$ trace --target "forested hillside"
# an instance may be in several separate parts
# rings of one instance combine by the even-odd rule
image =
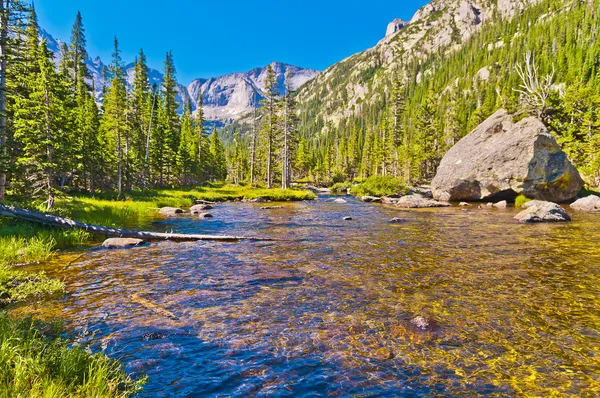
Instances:
[[[531,113],[540,116],[557,137],[566,152],[590,184],[598,185],[600,160],[599,69],[600,58],[598,0],[574,1],[544,0],[536,2],[480,2],[477,8],[464,6],[470,2],[434,2],[419,11],[408,26],[379,43],[376,47],[341,61],[302,87],[296,97],[298,122],[291,158],[294,179],[327,183],[366,178],[375,175],[393,175],[411,183],[430,181],[443,155],[450,147],[499,108],[503,107],[521,117]],[[229,126],[223,130],[231,170],[250,179],[250,147],[252,124],[250,116],[248,123]],[[263,153],[259,134],[258,157]],[[283,147],[279,145],[274,152],[279,155]]]
[[[438,163],[447,149],[496,110],[503,107],[515,112],[537,113],[555,133],[566,151],[590,183],[598,183],[600,155],[599,80],[600,45],[597,38],[600,25],[598,15],[599,4],[597,0],[575,1],[545,0],[518,11],[514,17],[498,18],[473,35],[464,45],[440,48],[424,58],[410,57],[405,61],[401,52],[395,67],[376,66],[358,75],[370,80],[369,91],[352,104],[341,99],[338,105],[327,99],[328,90],[341,90],[329,80],[323,80],[332,70],[327,71],[307,85],[300,94],[300,143],[295,165],[297,175],[323,181],[365,178],[374,175],[393,174],[411,182],[426,181],[433,177]],[[349,86],[348,75],[355,76],[349,71],[333,67],[341,82]],[[337,108],[346,109],[338,118],[328,117],[330,107],[333,113]],[[527,90],[522,87],[521,68],[527,81]]]

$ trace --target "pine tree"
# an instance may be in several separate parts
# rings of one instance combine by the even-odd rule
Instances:
[[[282,189],[288,189],[291,183],[292,171],[292,163],[293,155],[296,144],[296,128],[297,124],[296,105],[294,92],[291,80],[293,76],[292,72],[288,72],[285,77],[284,109],[283,126],[282,169]]]
[[[179,146],[179,122],[178,109],[179,105],[176,100],[177,92],[177,84],[175,75],[176,71],[174,65],[172,53],[167,52],[164,65],[164,74],[162,86],[164,112],[162,121],[164,130],[164,147],[163,151],[164,161],[164,170],[166,182],[170,184],[172,183],[171,179],[174,166],[176,162],[176,156]]]
[[[15,109],[15,99],[18,95],[17,89],[13,83],[20,74],[17,53],[22,43],[22,27],[26,20],[27,9],[20,0],[0,0],[0,202],[5,199],[9,174],[14,170],[13,149],[11,133],[9,126],[11,117]]]
[[[115,36],[114,45],[113,61],[111,65],[111,72],[113,76],[111,80],[111,85],[107,90],[106,96],[104,100],[104,109],[101,128],[105,135],[107,141],[113,149],[113,154],[116,164],[116,168],[117,180],[116,184],[118,197],[121,197],[123,193],[123,181],[126,162],[125,151],[126,153],[125,143],[127,128],[126,109],[127,111],[126,86],[118,42]]]
[[[212,173],[211,178],[213,181],[217,181],[224,180],[227,176],[227,167],[225,153],[223,146],[217,132],[216,124],[210,137],[210,150],[212,161]]]
[[[271,64],[267,68],[265,84],[265,99],[261,101],[263,108],[261,109],[262,117],[261,135],[265,146],[267,170],[266,171],[266,180],[268,189],[272,188],[274,171],[273,168],[277,144],[276,140],[279,135],[278,111],[279,103],[279,93],[276,78],[276,74]]]
[[[71,45],[69,49],[70,57],[70,64],[72,68],[72,76],[71,76],[74,87],[80,87],[80,83],[84,81],[85,78],[89,77],[89,72],[85,63],[88,56],[86,48],[86,43],[85,30],[83,25],[81,13],[78,11],[75,22],[72,29],[71,40]]]
[[[177,171],[179,182],[186,186],[190,185],[192,182],[192,174],[194,167],[194,161],[196,157],[198,144],[197,143],[198,136],[194,130],[194,122],[191,110],[191,103],[189,100],[185,105],[180,121],[180,131],[179,146],[177,154]]]
[[[35,10],[31,9],[30,21],[26,32],[27,40],[27,52],[25,56],[29,64],[26,75],[21,77],[24,86],[28,91],[29,95],[18,98],[14,116],[15,138],[19,140],[22,146],[22,151],[17,161],[18,165],[22,167],[24,180],[22,186],[30,197],[46,196],[47,210],[54,206],[56,188],[54,181],[59,159],[61,159],[60,144],[66,138],[64,134],[64,120],[67,116],[66,100],[67,92],[65,83],[56,71],[52,58],[52,53],[48,50],[46,41],[39,42],[39,31]]]
[[[147,146],[153,102],[154,98],[151,99],[148,72],[145,53],[140,49],[134,68],[133,86],[130,92],[129,99],[128,125],[132,143],[132,157],[131,155],[132,168],[137,176],[136,180],[142,187],[145,183],[146,159],[146,146]]]

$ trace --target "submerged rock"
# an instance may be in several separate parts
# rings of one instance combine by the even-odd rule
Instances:
[[[199,214],[204,211],[213,209],[213,206],[212,206],[208,204],[197,204],[199,205],[192,206],[190,209],[190,213],[196,215],[194,214]]]
[[[184,212],[185,211],[179,208],[168,207],[164,207],[160,209],[160,214],[169,216],[174,215],[183,214]]]
[[[395,206],[402,208],[424,208],[445,207],[449,207],[452,205],[449,203],[436,201],[436,200],[426,198],[417,194],[412,195],[403,196]]]
[[[141,239],[127,238],[111,238],[104,241],[102,246],[108,249],[118,249],[136,247],[141,245],[145,243],[145,241]]]
[[[209,218],[213,218],[213,215],[210,213],[200,213],[198,216],[198,218],[202,219]]]
[[[268,210],[281,209],[284,207],[280,206],[264,206],[259,209],[264,210]]]
[[[410,320],[411,326],[422,332],[429,332],[437,330],[439,327],[438,323],[434,320],[423,316],[418,316]]]
[[[507,208],[508,204],[506,200],[505,200],[498,202],[492,205],[495,207],[498,208]]]
[[[522,194],[530,198],[558,202],[566,201],[575,197],[583,185],[580,175],[540,120],[530,117],[516,123],[512,123],[512,116],[504,110],[499,110],[449,150],[442,160],[432,184],[433,195],[435,199],[444,201],[501,200],[511,200]]]
[[[470,203],[462,202],[458,204],[460,205],[458,206],[465,207],[471,206],[471,204]]]
[[[340,204],[344,204],[348,202],[344,199],[339,198],[334,200],[333,199],[333,203]]]
[[[345,217],[342,219],[345,221],[349,221],[353,220],[353,218],[349,216]]]
[[[361,202],[370,203],[375,202],[379,202],[383,199],[377,197],[369,196],[362,196],[360,199]]]
[[[580,199],[570,205],[571,208],[579,211],[592,212],[600,212],[600,197],[594,195],[590,195],[590,196]]]
[[[530,206],[525,210],[515,216],[515,220],[522,222],[562,222],[571,221],[570,217],[563,207],[555,203],[536,201],[538,202]]]
[[[393,218],[388,222],[393,223],[397,223],[395,224],[404,223],[405,221],[405,220],[400,218]]]

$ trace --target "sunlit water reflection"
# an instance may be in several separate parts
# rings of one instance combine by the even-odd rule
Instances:
[[[234,243],[162,243],[131,250],[89,252],[65,269],[65,262],[46,266],[48,273],[66,280],[70,294],[62,301],[17,311],[48,317],[62,317],[78,338],[123,360],[129,372],[144,372],[151,376],[143,395],[202,396],[429,395],[433,396],[518,395],[595,395],[600,391],[600,214],[574,214],[573,224],[520,225],[512,220],[516,210],[451,208],[407,212],[378,205],[363,204],[349,198],[347,204],[335,204],[322,197],[316,202],[285,204],[283,209],[261,210],[261,204],[222,204],[213,209],[214,220],[200,220],[184,217],[161,221],[153,228],[180,232],[258,235],[284,239],[276,242]],[[430,319],[432,328],[424,332],[409,322],[418,315]],[[393,216],[404,220],[400,224],[388,223]]]

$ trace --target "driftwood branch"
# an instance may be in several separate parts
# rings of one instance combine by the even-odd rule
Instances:
[[[48,214],[41,213],[0,204],[0,216],[4,216],[64,229],[77,229],[96,234],[124,238],[135,238],[145,240],[200,241],[240,241],[244,240],[255,241],[271,241],[275,239],[269,238],[208,235],[185,234],[165,233],[139,231],[120,229],[115,229],[76,221]]]

